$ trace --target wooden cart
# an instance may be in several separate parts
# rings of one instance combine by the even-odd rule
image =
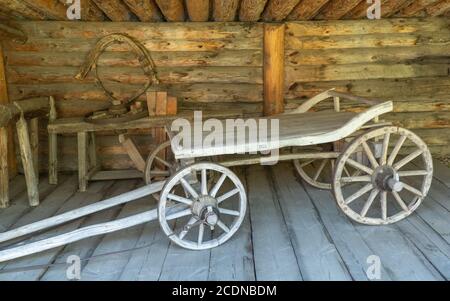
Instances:
[[[280,148],[279,161],[292,160],[300,177],[308,183],[322,189],[331,189],[339,206],[346,215],[357,222],[372,225],[390,224],[399,221],[415,211],[427,194],[431,184],[433,170],[431,155],[425,143],[411,131],[380,122],[378,116],[393,111],[393,103],[370,100],[329,90],[303,103],[298,109],[287,114],[270,117],[279,121],[278,139],[267,139],[267,143],[256,143],[248,139],[239,145],[206,147],[194,144],[184,148],[176,143],[174,137],[178,134],[167,128],[171,141],[160,146],[147,160],[145,171],[146,186],[107,200],[56,216],[0,234],[0,243],[67,222],[71,220],[147,196],[152,195],[159,199],[158,208],[150,211],[114,221],[82,228],[62,235],[0,251],[0,262],[46,250],[82,239],[123,229],[158,219],[164,233],[175,243],[185,248],[197,250],[212,248],[221,245],[233,236],[244,220],[247,206],[246,191],[239,177],[228,167],[271,162],[267,156],[246,156],[236,159],[225,158],[236,153],[236,147],[245,152],[256,150],[262,152]],[[340,111],[341,99],[360,103],[370,106],[358,113]],[[334,110],[329,111],[311,112],[316,107],[322,105],[325,100],[333,100]],[[411,177],[420,177],[421,187],[413,187],[407,179]]]

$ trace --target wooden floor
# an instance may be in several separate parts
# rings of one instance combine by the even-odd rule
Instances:
[[[202,251],[189,251],[172,244],[163,234],[156,222],[99,237],[89,239],[18,260],[0,264],[0,280],[66,280],[67,256],[77,255],[82,258],[82,280],[367,280],[368,257],[372,255],[380,256],[382,266],[381,275],[382,280],[450,280],[450,169],[436,162],[435,177],[429,197],[413,216],[392,226],[371,227],[353,223],[339,211],[330,192],[314,189],[298,180],[291,165],[286,163],[271,167],[253,166],[236,170],[248,188],[249,208],[247,218],[238,233],[226,244],[212,250]],[[59,186],[48,185],[46,177],[41,178],[40,191],[43,201],[41,206],[32,209],[28,206],[23,176],[19,176],[11,184],[12,206],[0,212],[0,231],[4,231],[122,193],[143,184],[139,181],[95,182],[89,186],[88,192],[82,193],[77,192],[77,179],[75,175],[62,176]],[[75,221],[28,239],[37,240],[88,225],[130,215],[154,207],[155,201],[144,199]]]

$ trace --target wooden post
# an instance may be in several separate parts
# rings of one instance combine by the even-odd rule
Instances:
[[[120,134],[122,135],[119,135],[119,140],[137,169],[142,172],[145,170],[145,161],[142,157],[133,141],[128,137],[127,138],[124,134]]]
[[[78,132],[77,134],[78,146],[78,165],[79,185],[79,189],[81,192],[85,192],[87,188],[87,137],[87,133],[85,132]]]
[[[48,165],[49,173],[49,183],[52,185],[56,185],[58,182],[58,166],[57,155],[58,151],[57,146],[57,133],[49,133],[49,161]],[[53,123],[57,119],[57,115],[54,98],[50,95],[50,104],[49,123]]]
[[[283,113],[284,111],[284,42],[285,28],[284,24],[265,24],[264,27],[264,113],[266,116]]]
[[[98,164],[97,159],[96,140],[95,132],[90,132],[89,135],[89,157],[90,169],[96,169]]]
[[[30,206],[39,206],[38,180],[33,162],[33,157],[31,149],[30,141],[27,122],[22,115],[17,122],[16,125],[19,144],[22,161],[23,168],[27,185],[27,188]]]
[[[10,178],[17,175],[17,161],[16,161],[13,129],[12,125],[7,126],[7,143],[1,146],[4,147],[0,151],[2,153],[8,154],[7,160],[7,164]],[[6,75],[4,63],[2,43],[0,41],[0,104],[8,104],[9,100],[7,86]]]
[[[8,163],[7,165],[8,159],[8,146],[7,148],[8,140],[8,129],[5,127],[0,127],[0,208],[5,208],[9,206],[9,180]]]
[[[35,171],[37,182],[39,182],[39,118],[34,118],[30,120],[30,143],[32,156],[33,166]]]

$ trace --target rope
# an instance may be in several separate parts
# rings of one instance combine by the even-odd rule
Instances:
[[[112,103],[119,102],[123,102],[113,96],[113,93],[106,88],[98,73],[98,60],[102,53],[110,46],[114,44],[121,44],[125,43],[129,45],[132,51],[137,55],[140,65],[148,79],[144,87],[138,91],[135,95],[124,103],[128,104],[132,103],[145,93],[151,87],[153,83],[158,84],[160,83],[157,73],[155,64],[148,50],[141,43],[124,34],[116,33],[104,37],[98,41],[95,47],[89,54],[85,63],[81,67],[75,78],[81,80],[85,78],[92,69],[94,69],[96,83],[102,88]]]

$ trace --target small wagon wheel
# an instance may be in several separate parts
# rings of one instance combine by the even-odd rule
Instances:
[[[389,224],[394,223],[408,216],[417,209],[427,194],[431,185],[433,169],[431,155],[427,146],[418,136],[408,130],[392,126],[372,130],[360,136],[350,143],[338,159],[333,180],[334,195],[338,204],[345,214],[357,222],[372,225]],[[363,150],[371,166],[364,165],[353,159],[355,152]],[[361,170],[361,176],[346,176],[343,172],[346,165]],[[381,147],[378,159],[370,146],[375,141],[380,141]],[[408,154],[404,157],[399,156],[402,147],[408,147]],[[343,184],[348,184],[344,188]]]
[[[161,193],[158,209],[159,222],[165,234],[175,243],[185,248],[195,250],[201,250],[213,248],[222,244],[232,237],[244,220],[247,203],[245,189],[238,177],[230,170],[220,165],[212,163],[197,163],[179,170],[166,184]],[[207,184],[211,172],[220,174],[220,178],[211,185]],[[185,206],[175,213],[171,212],[172,207]],[[200,180],[194,184],[189,181],[196,178]],[[188,191],[188,196],[184,195],[184,191]]]
[[[294,166],[297,172],[302,179],[306,182],[312,186],[320,189],[331,190],[332,188],[332,178],[334,171],[335,164],[337,159],[335,158],[320,158],[320,151],[317,155],[317,158],[311,159],[293,160]],[[326,150],[322,147],[324,152]],[[348,172],[348,170],[345,171]]]
[[[144,179],[146,184],[150,184],[156,181],[160,181],[169,178],[172,173],[176,170],[176,161],[172,158],[170,141],[168,141],[161,144],[151,153],[147,159],[144,172]]]

